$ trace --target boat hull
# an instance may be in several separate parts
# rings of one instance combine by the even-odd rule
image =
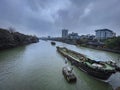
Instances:
[[[55,42],[51,42],[51,45],[56,45],[56,43]]]
[[[102,80],[106,80],[114,73],[116,72],[113,71],[104,71],[96,69],[91,68],[84,64],[85,63],[79,62],[78,62],[68,55],[65,55],[65,54],[61,52],[59,48],[57,48],[57,51],[62,55],[68,59],[71,63],[72,64],[74,65],[84,72],[94,77]]]
[[[68,82],[76,82],[77,78],[76,80],[76,77],[73,72],[68,70],[67,67],[63,67],[62,72],[64,76]]]

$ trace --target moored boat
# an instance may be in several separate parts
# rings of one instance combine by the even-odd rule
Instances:
[[[74,51],[68,49],[64,47],[57,47],[57,51],[60,53],[70,61],[71,61],[72,65],[73,64],[83,71],[89,74],[90,75],[102,80],[107,80],[112,74],[116,72],[116,68],[115,67],[110,65],[105,62],[101,61],[96,61],[91,59],[84,55]]]
[[[57,44],[56,43],[52,41],[51,44],[53,45]]]

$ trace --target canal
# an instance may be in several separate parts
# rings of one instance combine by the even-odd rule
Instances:
[[[2,51],[0,51],[0,90],[112,90],[120,86],[119,81],[120,83],[120,73],[113,74],[106,82],[101,81],[94,78],[81,71],[75,67],[73,65],[73,68],[74,72],[77,77],[77,81],[78,82],[69,84],[64,78],[64,77],[62,74],[62,67],[65,66],[66,66],[65,61],[65,59],[56,51],[56,47],[51,45],[50,41],[41,41],[38,43],[32,44],[11,49]],[[76,51],[86,55],[91,58],[98,60],[113,60],[117,62],[117,64],[120,64],[120,61],[118,61],[118,57],[120,57],[120,54],[116,54],[114,53],[96,50],[82,47],[78,47],[73,45],[69,45],[64,43],[56,42],[56,45],[59,46],[64,46],[68,48]],[[69,62],[67,65],[71,66],[71,64]]]

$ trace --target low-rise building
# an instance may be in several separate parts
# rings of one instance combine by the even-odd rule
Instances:
[[[82,35],[81,34],[80,39],[85,39],[94,40],[95,39],[95,35],[92,35],[88,34],[86,35]]]
[[[77,34],[79,33],[75,33],[73,32],[71,33],[67,36],[71,39],[79,39],[81,37]]]
[[[100,29],[95,31],[96,33],[96,39],[100,40],[110,38],[117,36],[116,35],[112,30],[106,29]]]

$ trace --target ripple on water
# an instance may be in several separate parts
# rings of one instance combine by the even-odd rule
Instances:
[[[118,87],[119,79],[118,79],[120,75],[118,74],[112,76],[109,83],[102,82],[97,80],[90,76],[85,73],[81,72],[80,70],[75,67],[74,66],[74,71],[77,77],[77,82],[73,84],[71,84],[67,83],[67,82],[62,74],[62,67],[65,66],[65,60],[62,56],[58,54],[54,45],[53,47],[49,41],[47,42],[41,41],[38,43],[29,45],[25,47],[18,47],[13,49],[7,50],[3,52],[0,52],[0,90],[112,90],[112,87],[116,88]],[[64,46],[76,51],[77,51],[90,57],[94,59],[102,60],[106,60],[111,59],[115,60],[117,56],[120,56],[120,55],[107,52],[90,49],[89,48],[79,47],[79,48],[75,46],[57,42],[56,45]],[[69,66],[72,64],[68,63]]]

